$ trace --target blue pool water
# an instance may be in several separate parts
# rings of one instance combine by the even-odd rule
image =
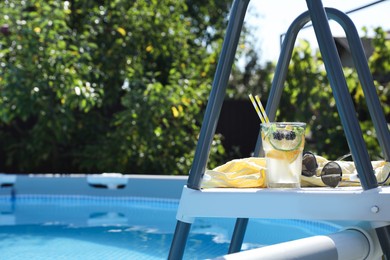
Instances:
[[[178,204],[178,200],[136,198],[132,197],[112,197],[24,195],[13,198],[8,196],[0,197],[0,245],[1,259],[112,259],[166,259],[168,254],[176,223],[175,217]],[[340,230],[339,226],[325,223],[291,220],[268,220],[250,219],[243,246],[243,250],[319,234],[327,234]],[[184,259],[206,259],[226,254],[235,221],[234,219],[220,219],[198,218],[192,226],[184,256]]]

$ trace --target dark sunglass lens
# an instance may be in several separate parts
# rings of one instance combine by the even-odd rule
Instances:
[[[316,174],[316,170],[318,167],[317,161],[314,155],[315,154],[309,153],[311,152],[307,152],[303,154],[302,163],[302,175],[309,177],[310,177]]]
[[[333,188],[338,186],[341,180],[342,174],[342,170],[340,166],[337,163],[333,162],[328,162],[323,168],[321,174],[321,178],[324,184]]]

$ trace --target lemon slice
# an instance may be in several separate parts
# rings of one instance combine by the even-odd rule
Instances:
[[[301,152],[300,150],[287,151],[275,150],[271,150],[267,152],[266,157],[269,158],[281,160],[285,160],[289,162],[290,163],[296,160],[296,159]]]
[[[279,140],[272,137],[272,136],[273,135],[269,136],[269,141],[272,146],[276,149],[282,151],[291,151],[295,150],[301,145],[302,141],[302,135],[296,135],[295,139],[291,140],[287,140],[285,139]]]

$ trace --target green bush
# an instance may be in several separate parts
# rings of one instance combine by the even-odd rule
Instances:
[[[0,3],[0,172],[97,172],[114,171],[126,173],[187,174],[191,165],[200,128],[226,26],[226,18],[232,1],[228,1],[120,0],[107,1],[101,0],[35,0],[31,1],[5,0]],[[320,55],[314,55],[309,44],[303,42],[294,50],[277,120],[301,120],[307,122],[310,131],[306,148],[333,160],[349,151]],[[239,50],[248,59],[244,69],[234,68],[227,97],[247,99],[247,93],[261,94],[265,104],[275,66],[272,62],[260,67],[257,55],[245,40],[248,32],[244,30]],[[388,121],[390,113],[389,98],[390,47],[384,31],[378,27],[373,43],[376,50],[368,62],[375,79],[375,84]],[[381,154],[356,73],[351,69],[345,69],[344,73],[355,105],[369,152],[373,159],[381,158]],[[226,160],[227,156],[221,143],[221,136],[216,135],[210,152],[209,169]]]
[[[30,172],[92,172],[117,171],[128,173],[187,174],[193,155],[215,67],[218,52],[221,46],[221,36],[226,24],[225,18],[230,5],[225,1],[196,1],[196,3],[170,0],[132,1],[119,0],[111,1],[54,0],[16,1],[8,0],[0,3],[0,24],[3,34],[0,40],[0,58],[1,62],[0,83],[0,150],[2,171]],[[215,165],[219,155],[224,151],[217,135],[212,150],[211,166]]]

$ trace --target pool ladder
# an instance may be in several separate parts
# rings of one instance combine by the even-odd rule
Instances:
[[[324,8],[321,0],[306,0],[309,9],[294,20],[287,31],[282,47],[266,108],[266,112],[272,122],[275,118],[276,112],[278,106],[297,34],[305,24],[311,21],[315,32],[341,121],[352,156],[364,191],[372,190],[377,191],[378,185],[364,141],[361,130],[343,72],[342,67],[327,19],[332,19],[341,25],[345,32],[350,47],[353,60],[366,100],[370,115],[376,131],[379,143],[386,161],[390,161],[390,135],[384,114],[381,107],[358,33],[353,23],[347,15],[340,11],[332,8]],[[185,189],[191,190],[195,196],[201,194],[207,199],[207,194],[203,194],[200,188],[203,175],[205,171],[211,145],[224,98],[228,81],[247,8],[250,0],[235,0],[232,7],[229,21],[213,84],[202,125],[193,163]],[[186,221],[185,216],[177,216],[177,223],[168,259],[182,259],[187,239],[191,226],[191,221]],[[240,251],[248,222],[248,217],[238,217],[235,226],[228,254]],[[376,227],[375,231],[385,258],[390,260],[390,225]],[[204,205],[185,205],[192,201],[182,195],[179,207],[183,205],[190,208],[195,212]],[[258,138],[254,152],[257,157],[261,150],[261,138]],[[241,216],[239,211],[236,216]],[[201,212],[198,217],[202,217]]]

